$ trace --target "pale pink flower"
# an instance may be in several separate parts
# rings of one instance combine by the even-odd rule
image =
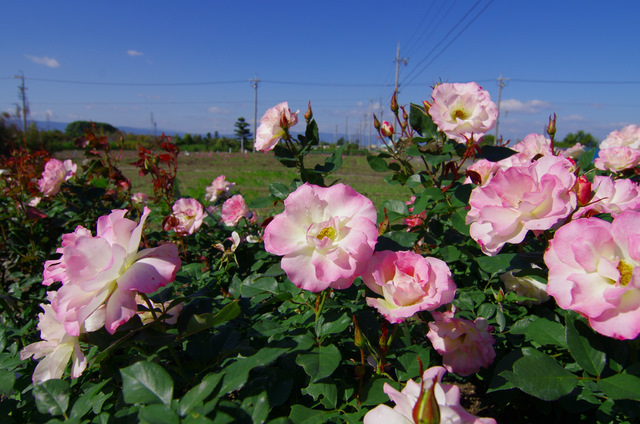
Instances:
[[[238,194],[226,200],[223,204],[221,210],[221,218],[224,224],[228,226],[236,226],[243,217],[251,222],[255,219],[254,214],[249,210],[242,195]]]
[[[431,257],[424,257],[413,252],[405,251],[382,251],[374,253],[369,263],[369,267],[362,276],[364,283],[375,293],[384,298],[366,298],[367,304],[375,308],[391,323],[399,323],[412,316],[417,312],[426,310],[431,311],[454,300],[456,286],[452,279],[450,270],[446,263],[439,259]]]
[[[52,302],[52,306],[67,332],[74,337],[87,330],[87,319],[98,319],[112,335],[118,327],[137,313],[136,293],[151,293],[173,281],[180,265],[177,248],[174,244],[165,244],[158,247],[138,251],[143,225],[150,211],[146,206],[139,223],[125,218],[126,210],[115,210],[110,214],[99,218],[97,224],[97,234],[94,238],[88,230],[78,226],[75,232],[64,236],[62,246],[57,252],[63,254],[58,260],[46,262],[43,274],[45,285],[57,280],[63,283],[56,298]]]
[[[220,175],[214,179],[211,185],[206,188],[206,200],[213,202],[219,199],[226,198],[231,190],[236,184],[228,181],[226,181],[225,175]]]
[[[409,231],[413,228],[422,225],[426,216],[426,211],[422,211],[422,212],[416,215],[410,215],[404,219],[404,223],[407,227],[407,231]],[[413,205],[417,197],[412,196],[410,200],[404,203],[408,206],[408,212],[413,212]]]
[[[34,197],[29,201],[28,205],[34,207],[38,206],[42,199],[41,197]]]
[[[595,159],[594,164],[597,169],[606,170],[617,173],[618,172],[633,168],[640,165],[640,151],[627,146],[617,146],[601,149],[598,153],[598,158]]]
[[[494,327],[489,326],[484,318],[479,317],[474,321],[454,317],[454,313],[452,311],[440,312],[431,312],[434,320],[428,324],[430,329],[427,335],[435,350],[443,357],[442,362],[443,366],[450,372],[465,376],[478,372],[482,367],[487,368],[493,361],[495,357],[495,351],[493,347],[494,337],[490,334]]]
[[[63,162],[52,157],[45,165],[45,167],[41,177],[38,181],[38,187],[44,196],[53,196],[59,192],[62,183],[68,180],[75,174],[77,167],[71,160],[66,160]]]
[[[543,231],[549,229],[566,218],[576,208],[577,202],[576,193],[572,190],[576,181],[573,162],[561,156],[544,156],[536,161],[525,166],[512,167],[505,170],[500,169],[487,184],[473,188],[469,202],[471,207],[466,218],[466,223],[470,225],[470,236],[477,241],[485,254],[494,256],[507,243],[519,244],[525,237],[528,231]]]
[[[329,287],[336,289],[344,289],[350,287],[355,278],[364,272],[371,257],[377,240],[378,232],[376,224],[377,214],[373,203],[367,198],[346,185],[338,184],[325,188],[305,183],[289,195],[284,202],[285,209],[270,222],[265,229],[264,237],[265,249],[271,253],[283,256],[281,266],[291,281],[298,287],[315,292],[321,291]]]
[[[139,192],[138,193],[134,193],[131,197],[131,201],[136,204],[145,205],[147,205],[148,201],[148,197],[145,193]]]
[[[606,336],[618,339],[635,339],[640,333],[640,213],[635,211],[627,211],[616,217],[611,223],[595,217],[576,219],[557,230],[544,256],[545,262],[549,269],[547,290],[561,308],[576,311],[587,319],[590,326],[597,332]]]
[[[38,359],[42,358],[36,367],[32,376],[32,382],[42,382],[51,379],[60,379],[64,372],[70,359],[72,360],[71,377],[78,378],[87,366],[86,359],[80,347],[78,338],[67,334],[62,324],[58,319],[50,304],[40,304],[43,312],[38,315],[39,320],[38,327],[42,341],[33,343],[25,347],[20,353],[21,361],[31,357]],[[49,302],[55,299],[56,292],[47,292]]]
[[[442,378],[447,371],[442,367],[432,367],[424,371],[422,377],[423,385],[409,379],[402,391],[396,390],[386,382],[383,387],[384,391],[395,404],[394,408],[382,404],[371,410],[364,416],[363,424],[414,424],[413,411],[421,395],[421,391],[428,393],[433,385],[433,392],[440,411],[440,423],[459,424],[497,424],[494,419],[477,417],[467,412],[460,404],[460,390],[458,386],[451,384],[442,384]]]
[[[586,206],[580,208],[573,214],[573,219],[584,216],[585,214],[608,213],[615,217],[625,211],[630,210],[640,210],[640,186],[632,180],[626,179],[617,179],[615,180],[608,176],[595,176],[594,181],[592,185],[593,195]]]
[[[513,274],[522,270],[513,270],[504,273],[500,276],[500,280],[503,282],[506,291],[511,291],[516,293],[520,297],[525,297],[531,299],[520,302],[525,305],[531,305],[540,304],[547,301],[549,297],[546,290],[546,284],[540,282],[531,276],[517,276]]]
[[[640,126],[633,124],[635,125],[628,125],[624,127],[619,131],[612,131],[600,144],[600,149],[605,149],[613,147],[617,147],[626,146],[635,150],[640,150]]]
[[[181,235],[189,235],[195,233],[201,226],[205,215],[203,207],[197,200],[190,198],[181,198],[176,201],[172,207],[172,215],[165,219],[164,226],[164,230],[167,231],[172,230]]]
[[[265,151],[272,150],[280,139],[282,139],[288,132],[289,128],[297,124],[298,120],[297,115],[299,111],[292,113],[289,108],[287,102],[283,102],[267,110],[267,111],[261,119],[260,124],[256,131],[255,143],[254,148],[258,151]]]
[[[529,161],[537,156],[549,155],[553,155],[553,152],[551,148],[551,140],[540,134],[532,133],[528,135],[521,141],[512,147],[512,149],[522,154],[524,158]]]
[[[465,143],[469,140],[478,140],[487,132],[494,127],[498,115],[497,107],[491,100],[488,92],[484,90],[475,82],[468,83],[443,83],[436,86],[432,94],[433,101],[429,109],[429,113],[437,127],[450,138],[461,143]]]
[[[577,159],[585,152],[586,148],[580,143],[576,143],[576,144],[572,146],[560,151],[561,154],[565,157],[573,159]]]
[[[380,130],[381,134],[386,137],[389,137],[394,134],[394,128],[392,124],[391,124],[387,121],[383,121],[381,125]]]
[[[464,184],[474,183],[478,185],[483,185],[489,182],[489,181],[497,171],[500,168],[498,163],[494,162],[484,159],[480,159],[467,167],[467,177],[464,182]]]

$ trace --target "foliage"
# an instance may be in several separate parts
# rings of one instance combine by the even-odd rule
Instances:
[[[85,133],[85,131],[92,129],[93,131],[97,131],[106,134],[117,133],[118,129],[107,123],[98,122],[80,121],[75,121],[68,124],[65,129],[65,134],[71,137],[82,137]]]
[[[150,295],[146,306],[139,306],[140,313],[112,334],[103,329],[85,334],[79,339],[89,363],[81,377],[31,382],[36,360],[20,360],[20,350],[38,340],[37,315],[50,287],[41,286],[43,261],[55,258],[63,234],[71,233],[79,225],[93,229],[98,218],[115,209],[127,209],[134,218],[140,215],[140,206],[131,202],[130,183],[118,168],[118,149],[89,129],[82,168],[56,195],[30,204],[38,194],[36,182],[50,153],[15,147],[2,160],[0,224],[2,257],[0,333],[0,413],[8,423],[39,422],[99,423],[116,422],[169,423],[361,423],[366,412],[389,399],[382,390],[385,382],[398,389],[409,379],[419,379],[422,368],[443,363],[426,336],[432,316],[424,311],[399,324],[390,324],[364,300],[372,294],[359,278],[350,288],[314,293],[296,288],[280,266],[280,258],[265,251],[261,238],[270,218],[258,223],[244,218],[235,228],[220,223],[221,198],[214,203],[200,199],[210,212],[199,231],[186,237],[161,230],[161,223],[176,197],[180,196],[176,179],[179,147],[163,136],[151,146],[140,146],[135,164],[141,175],[151,175],[155,194],[143,240],[145,247],[171,242],[178,244],[183,265],[172,284]],[[546,283],[547,273],[542,257],[554,230],[528,235],[521,244],[507,244],[496,256],[486,256],[471,236],[465,220],[473,184],[464,184],[469,163],[483,157],[495,162],[516,153],[503,144],[456,143],[440,132],[423,105],[392,108],[398,133],[382,137],[387,147],[366,158],[373,170],[386,173],[385,184],[409,189],[416,198],[387,199],[379,219],[378,250],[407,250],[446,261],[457,287],[454,304],[456,317],[472,320],[483,318],[494,330],[496,358],[490,366],[465,378],[450,372],[446,381],[462,388],[464,401],[474,415],[492,417],[501,422],[635,422],[640,415],[640,373],[637,340],[614,340],[594,332],[579,314],[559,308],[553,300],[534,305],[525,304],[528,298],[505,290],[499,277],[508,270]],[[272,153],[281,164],[297,172],[295,180],[270,184],[268,195],[252,203],[251,207],[279,204],[304,182],[326,187],[336,183],[335,172],[343,165],[344,144],[318,162],[309,157],[319,144],[317,123],[309,118],[304,134],[286,138]],[[168,324],[167,312],[182,303],[176,324]],[[590,161],[581,161],[581,172],[591,176],[595,171]],[[242,239],[238,245],[232,239],[234,231]]]

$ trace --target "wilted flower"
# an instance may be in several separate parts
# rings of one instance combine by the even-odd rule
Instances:
[[[172,230],[181,235],[189,235],[195,233],[200,227],[205,216],[203,207],[197,200],[189,198],[181,198],[176,201],[172,207],[172,214],[164,222],[164,230],[167,231]]]
[[[139,204],[144,206],[147,205],[148,201],[148,197],[145,193],[139,192],[138,193],[134,193],[131,197],[131,201],[136,204]]]
[[[290,194],[284,202],[285,209],[266,226],[264,235],[265,249],[271,253],[283,256],[281,266],[291,281],[298,287],[315,292],[321,291],[329,287],[340,289],[348,288],[356,277],[363,273],[372,254],[377,240],[378,232],[376,224],[377,214],[373,203],[367,198],[346,185],[338,184],[325,188],[306,183]]]
[[[52,157],[45,165],[45,167],[41,177],[38,181],[38,187],[44,196],[53,196],[59,192],[62,183],[68,180],[75,174],[77,167],[72,161],[68,159],[63,162]]]
[[[213,202],[219,199],[228,197],[229,192],[236,184],[228,181],[226,181],[225,175],[220,175],[214,179],[211,185],[206,188],[206,200]]]
[[[440,420],[432,422],[440,423],[471,424],[497,424],[493,418],[479,418],[467,412],[460,404],[460,389],[454,384],[442,384],[442,378],[447,371],[442,367],[432,367],[423,372],[422,379],[423,385],[409,379],[401,393],[385,382],[383,390],[395,404],[394,409],[382,404],[367,413],[364,417],[363,424],[414,424],[421,421],[415,419],[414,411],[418,402],[422,395],[426,396],[432,392],[438,407]],[[434,418],[436,417],[419,417],[423,419]]]
[[[494,127],[498,112],[497,107],[491,100],[488,92],[484,90],[475,82],[468,83],[446,83],[438,84],[434,89],[432,95],[433,100],[429,109],[429,113],[437,127],[450,138],[464,144],[469,140],[477,140]]]
[[[520,297],[526,297],[530,299],[520,302],[525,305],[533,305],[545,302],[549,299],[546,289],[546,284],[540,282],[531,276],[517,276],[513,274],[522,271],[520,270],[514,270],[503,273],[500,277],[500,279],[503,283],[506,291],[513,291]]]
[[[434,321],[428,323],[430,330],[427,335],[434,348],[443,357],[442,364],[449,371],[465,377],[478,371],[483,367],[487,368],[493,361],[495,357],[495,351],[493,347],[494,339],[490,333],[494,328],[489,326],[484,318],[478,318],[474,321],[459,318],[455,318],[452,311],[432,313]]]
[[[248,208],[242,195],[238,194],[226,200],[223,204],[221,210],[221,218],[224,224],[228,226],[236,226],[242,218],[249,220],[255,219],[253,213]]]
[[[76,337],[83,331],[87,331],[86,322],[90,319],[99,320],[109,333],[114,333],[117,327],[124,323],[137,313],[136,293],[152,293],[174,280],[181,263],[176,246],[172,244],[165,244],[158,247],[138,251],[143,225],[150,211],[146,206],[139,223],[125,218],[126,210],[115,210],[109,215],[98,218],[96,237],[92,236],[90,231],[80,226],[72,233],[63,236],[62,248],[56,250],[63,255],[58,260],[46,261],[43,273],[45,285],[57,280],[63,283],[52,303],[53,309],[69,334]]]
[[[614,218],[611,223],[595,217],[577,219],[559,228],[544,255],[545,262],[549,269],[547,290],[561,308],[575,311],[587,318],[589,325],[598,333],[618,339],[635,339],[640,333],[640,275],[638,266],[640,262],[640,213],[635,211],[627,211]]]
[[[258,151],[265,151],[272,150],[280,139],[282,139],[288,132],[289,128],[297,124],[298,120],[297,116],[298,112],[292,113],[289,108],[287,102],[283,102],[267,110],[261,120],[260,126],[256,129],[256,136],[254,148]]]
[[[456,287],[451,277],[451,273],[446,263],[439,259],[431,257],[425,257],[409,251],[382,251],[374,253],[369,263],[369,267],[362,276],[364,283],[374,292],[384,298],[366,298],[368,305],[374,307],[391,323],[399,323],[412,316],[417,312],[436,309],[440,306],[451,302],[454,298]]]

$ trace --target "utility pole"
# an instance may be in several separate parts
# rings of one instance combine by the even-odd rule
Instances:
[[[374,125],[368,121],[373,119],[373,100],[371,97],[369,100],[369,119],[367,120],[367,124],[369,128],[368,143],[368,149],[370,152],[371,148],[371,140],[372,132],[371,127]]]
[[[257,74],[256,74],[255,78],[249,81],[252,83],[252,87],[254,88],[254,128],[253,135],[254,145],[255,145],[257,126],[257,108],[258,88],[258,84],[260,81],[257,76]],[[241,152],[244,152],[244,144],[242,138],[241,141]],[[253,150],[254,150],[255,153],[255,147]]]
[[[346,120],[345,127],[345,144],[348,144],[348,138],[349,140],[348,133],[348,116],[345,116],[345,122]]]
[[[399,66],[401,62],[405,67],[408,63],[408,58],[401,58],[400,55],[400,42],[398,42],[397,49],[397,53],[395,58],[394,61],[396,65],[395,76],[395,93],[398,93],[399,84],[398,79],[399,81]]]
[[[153,112],[151,112],[150,115],[150,120],[153,130],[153,134],[155,138],[157,135],[157,123],[155,122]]]
[[[22,107],[23,131],[26,135],[27,129],[27,116],[29,111],[26,93],[27,88],[26,90],[24,75],[22,71],[20,71],[20,74],[13,77],[21,80],[21,84],[19,88],[19,98],[21,99]]]
[[[502,88],[506,85],[506,81],[507,81],[511,78],[503,78],[501,74],[500,77],[497,79],[499,88],[498,97],[497,107],[498,113],[496,120],[495,131],[495,135],[494,144],[497,143],[498,139],[499,120],[500,114],[501,94]]]

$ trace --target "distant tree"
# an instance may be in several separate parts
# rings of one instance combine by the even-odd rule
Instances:
[[[337,140],[336,144],[339,146],[344,145],[345,143],[345,139],[342,137],[341,137]]]
[[[111,125],[107,123],[98,122],[82,121],[74,121],[67,125],[65,129],[65,134],[70,137],[80,137],[85,135],[85,130],[94,126],[95,130],[98,134],[102,133],[106,135],[109,134],[118,132],[119,130]]]
[[[244,142],[250,138],[252,134],[249,129],[250,125],[243,117],[239,117],[234,125],[235,128],[234,133],[238,140]]]
[[[571,133],[567,134],[563,140],[555,143],[555,146],[561,148],[565,148],[573,146],[578,143],[579,143],[588,148],[596,147],[599,145],[599,141],[592,135],[581,130],[576,133]]]

